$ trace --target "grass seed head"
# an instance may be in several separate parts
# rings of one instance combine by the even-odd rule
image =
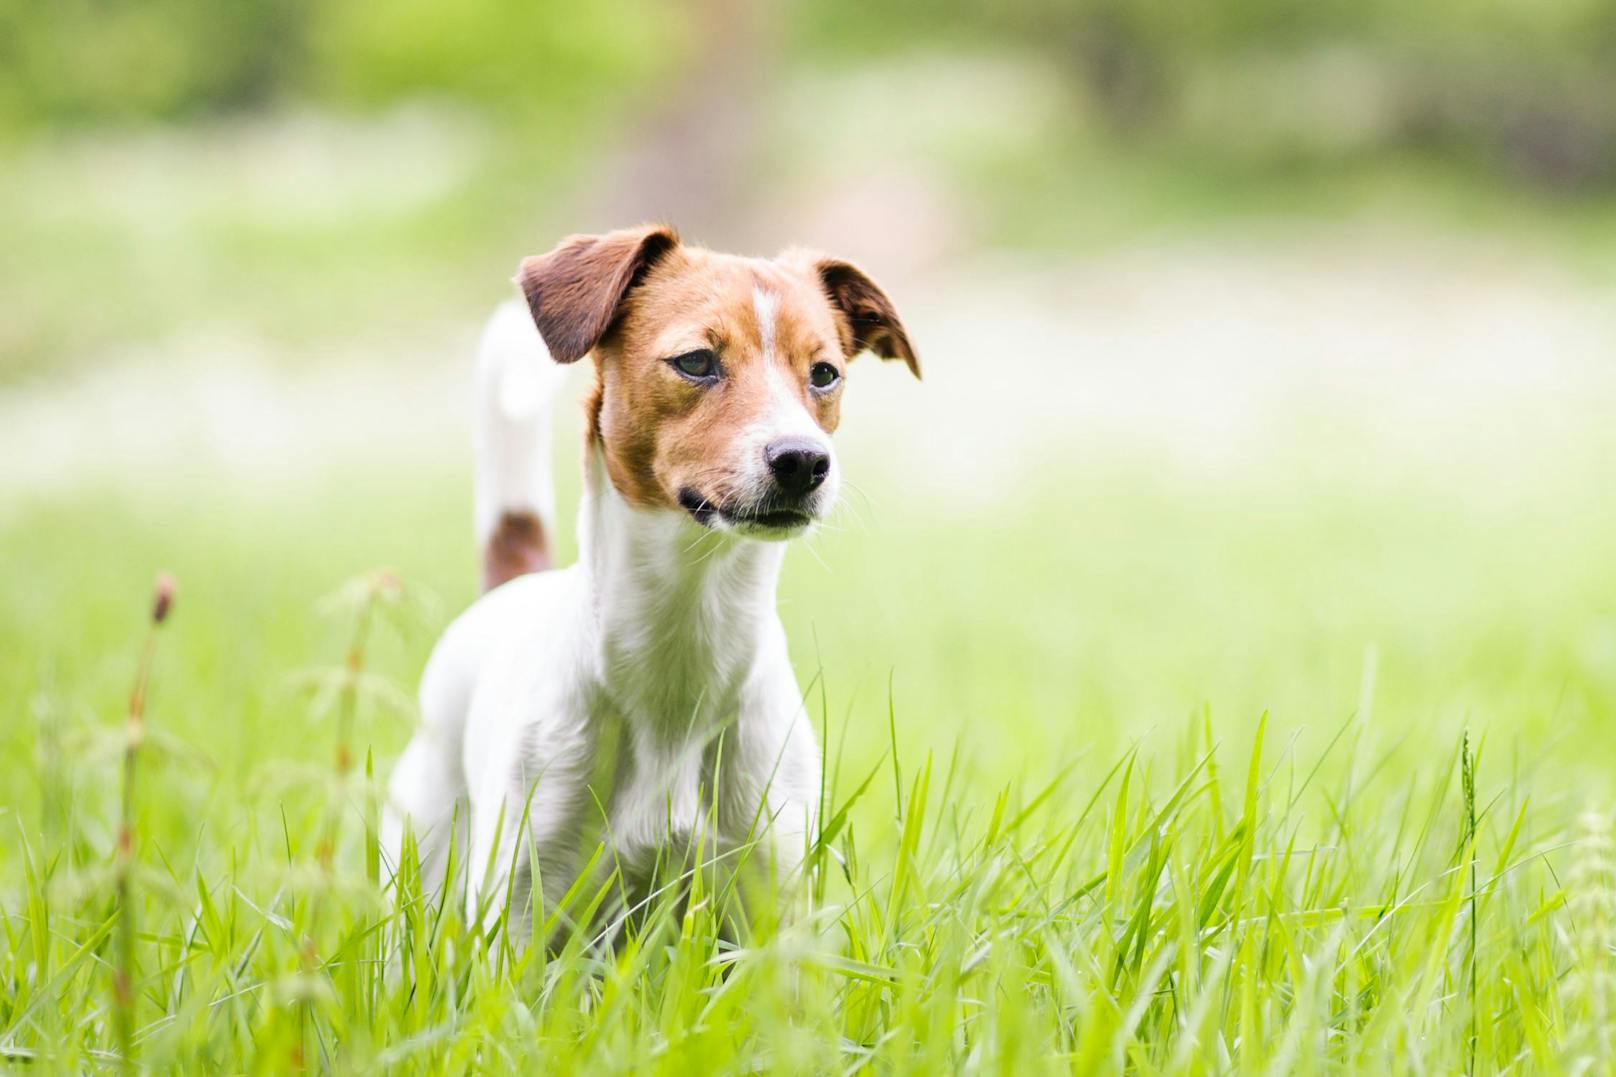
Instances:
[[[153,625],[162,625],[166,620],[173,606],[175,585],[172,575],[165,571],[159,573],[156,579],[152,612]]]

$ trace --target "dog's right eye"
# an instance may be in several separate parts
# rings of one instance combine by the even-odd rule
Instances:
[[[708,349],[701,349],[667,360],[678,372],[688,378],[698,381],[709,381],[716,377],[719,372],[718,362],[715,353]]]

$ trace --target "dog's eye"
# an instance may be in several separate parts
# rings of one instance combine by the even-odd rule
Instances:
[[[842,378],[839,370],[831,363],[822,361],[814,364],[810,372],[810,381],[813,387],[820,389],[826,389],[835,385]]]
[[[680,373],[689,378],[700,381],[705,381],[716,377],[719,371],[717,357],[712,350],[703,349],[683,354],[667,361]]]

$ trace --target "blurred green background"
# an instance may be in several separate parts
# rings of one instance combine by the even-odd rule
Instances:
[[[570,4],[0,0],[0,640],[7,802],[26,819],[62,731],[117,718],[151,573],[172,567],[182,593],[153,711],[237,781],[271,758],[327,752],[283,678],[334,653],[340,633],[315,615],[316,598],[359,569],[389,563],[438,601],[433,614],[380,659],[409,685],[438,627],[473,596],[468,389],[472,342],[518,260],[569,233],[668,218],[693,239],[759,253],[802,242],[859,259],[896,296],[927,367],[923,385],[869,361],[854,368],[841,443],[854,488],[835,526],[792,555],[782,606],[804,681],[822,689],[837,749],[871,760],[884,744],[889,689],[905,747],[961,750],[986,780],[1046,774],[1081,752],[1107,761],[1137,736],[1176,739],[1205,706],[1225,733],[1244,737],[1259,714],[1312,750],[1356,719],[1418,766],[1469,726],[1493,737],[1493,778],[1549,773],[1535,794],[1579,806],[1609,797],[1616,695],[1616,371],[1616,3],[1588,0],[1168,4],[1154,0]],[[217,774],[173,791],[199,812],[231,785]],[[408,732],[400,720],[372,731],[383,762]],[[562,434],[571,490],[575,424]]]

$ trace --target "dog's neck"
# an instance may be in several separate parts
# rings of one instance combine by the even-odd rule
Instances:
[[[751,540],[704,528],[680,510],[644,510],[630,505],[612,484],[593,445],[580,521],[580,561],[586,573],[607,693],[630,720],[645,720],[658,731],[677,736],[728,718],[774,614],[776,589],[785,544]]]

